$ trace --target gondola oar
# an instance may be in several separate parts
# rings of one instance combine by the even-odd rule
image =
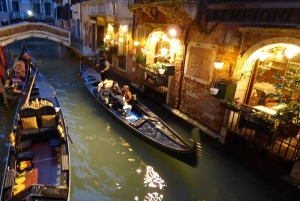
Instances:
[[[24,105],[27,105],[29,102],[29,100],[31,93],[35,80],[38,73],[38,69],[37,68],[34,76],[32,79],[32,81],[27,95]]]
[[[74,79],[74,80],[69,83],[70,84],[74,83],[76,81],[81,78],[82,78],[83,75],[87,73],[91,70],[95,68],[97,65],[97,64],[85,72],[83,73],[79,73],[79,76],[78,74],[77,78]]]

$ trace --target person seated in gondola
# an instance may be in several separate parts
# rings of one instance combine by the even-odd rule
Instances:
[[[107,83],[103,83],[103,85],[101,89],[100,88],[99,97],[102,101],[104,101],[105,104],[109,105],[110,102],[108,101],[112,100],[115,96],[111,90],[108,86]]]
[[[110,88],[111,91],[113,92],[114,96],[113,100],[111,101],[113,105],[114,108],[119,109],[123,107],[124,103],[122,99],[121,92],[122,94],[122,92],[119,86],[117,81],[113,81],[113,83],[111,87]]]
[[[116,95],[121,95],[121,93],[122,93],[117,81],[113,81],[113,83],[111,87],[110,88],[112,92]]]
[[[130,116],[130,112],[132,108],[132,106],[130,105],[132,98],[132,93],[131,93],[128,85],[124,85],[121,91],[121,95],[123,98],[123,109],[125,113],[123,114],[127,117]]]

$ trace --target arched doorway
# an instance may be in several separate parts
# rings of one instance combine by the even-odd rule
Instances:
[[[234,78],[238,80],[238,84],[236,96],[242,102],[252,106],[258,105],[262,105],[266,106],[266,99],[272,94],[278,93],[279,91],[290,98],[299,99],[300,87],[299,89],[294,86],[287,90],[289,82],[294,81],[296,76],[300,75],[300,40],[294,38],[282,37],[278,37],[265,40],[256,44],[250,48],[242,55],[238,58],[237,65],[234,74]],[[279,87],[284,86],[284,90]],[[273,106],[271,104],[267,106]]]

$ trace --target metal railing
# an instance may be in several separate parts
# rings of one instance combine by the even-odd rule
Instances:
[[[299,146],[300,140],[299,131],[289,132],[280,129],[272,123],[264,121],[264,120],[252,114],[259,112],[255,109],[241,104],[240,108],[229,106],[225,106],[225,114],[223,123],[223,127],[229,131],[243,137],[248,140],[252,141],[257,145],[271,152],[288,161],[294,161],[298,159]]]
[[[144,84],[158,92],[162,94],[163,94],[167,93],[168,89],[168,76],[164,75],[160,75],[160,74],[144,70],[141,71],[141,76],[143,83]]]

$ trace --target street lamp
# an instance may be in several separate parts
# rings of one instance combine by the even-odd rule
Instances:
[[[136,48],[138,47],[139,43],[139,41],[134,41],[133,46],[134,44],[133,54],[136,54]]]
[[[223,67],[224,63],[225,62],[217,61],[213,63],[215,64],[214,65],[217,70],[217,72],[214,83],[213,88],[210,88],[210,91],[212,95],[216,95],[218,93],[219,89],[215,87],[217,79],[219,72],[219,70]]]

